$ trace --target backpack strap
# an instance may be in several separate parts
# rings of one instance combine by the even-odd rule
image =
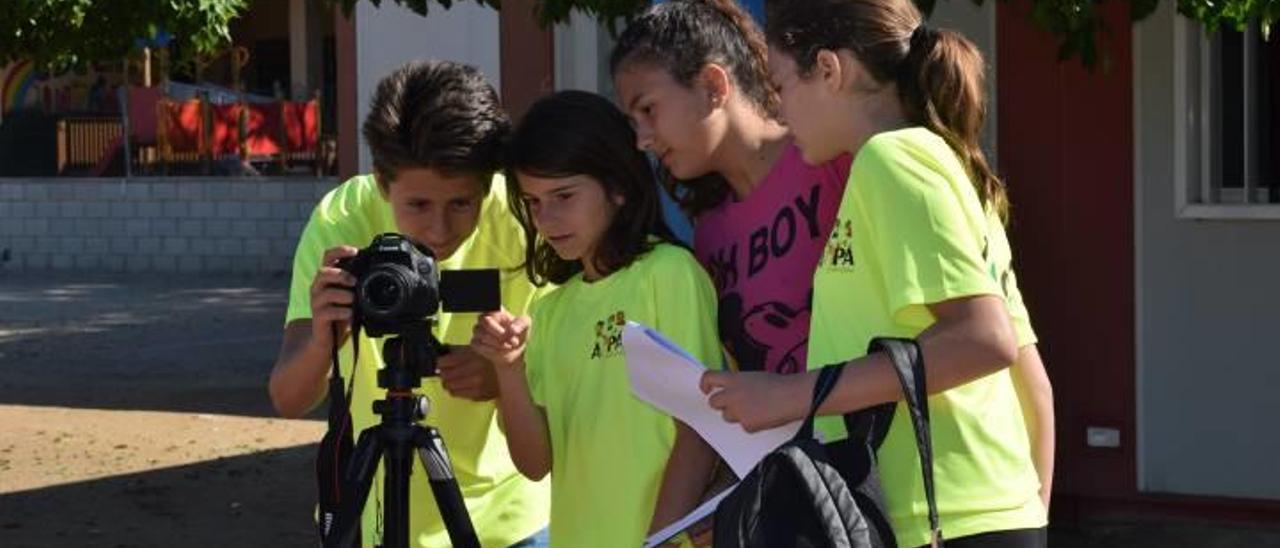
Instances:
[[[814,387],[809,413],[802,423],[800,429],[792,439],[796,440],[809,439],[813,437],[813,422],[819,408],[833,389],[840,376],[844,367],[844,362],[823,367],[819,371],[819,375]]]
[[[942,538],[936,502],[933,471],[933,453],[930,435],[928,397],[922,352],[916,340],[896,338],[874,338],[868,347],[868,355],[881,350],[889,357],[903,389],[904,400],[907,405],[915,434],[922,469],[923,483],[928,505],[928,514],[933,546],[941,546]]]

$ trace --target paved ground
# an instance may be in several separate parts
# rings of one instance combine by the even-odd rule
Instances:
[[[310,477],[313,446],[324,426],[317,420],[290,421],[273,418],[264,385],[278,346],[287,280],[280,278],[196,278],[166,275],[126,276],[17,274],[0,270],[0,546],[238,546],[314,546],[310,525],[313,492]],[[1113,521],[1053,530],[1052,547],[1230,547],[1280,546],[1280,531],[1174,522]]]

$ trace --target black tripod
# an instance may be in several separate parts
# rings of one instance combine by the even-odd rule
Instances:
[[[446,350],[430,334],[430,320],[413,324],[385,342],[383,355],[387,365],[378,372],[378,386],[386,390],[386,399],[373,402],[373,411],[381,417],[381,423],[361,431],[343,480],[352,496],[346,499],[335,521],[333,533],[327,537],[324,546],[328,548],[355,546],[360,518],[379,460],[385,460],[384,489],[386,493],[384,510],[385,532],[383,546],[389,548],[407,548],[409,541],[409,479],[412,469],[412,454],[415,448],[427,474],[433,495],[454,547],[481,547],[453,473],[443,440],[435,428],[415,423],[428,415],[430,402],[424,397],[413,394],[412,389],[419,386],[422,377],[435,375],[436,358]]]

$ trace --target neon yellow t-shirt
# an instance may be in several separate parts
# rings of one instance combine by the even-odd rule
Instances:
[[[444,440],[475,529],[484,546],[507,546],[524,539],[548,525],[549,482],[531,482],[518,473],[511,461],[493,402],[476,402],[448,395],[437,378],[426,378],[416,392],[428,396],[433,407],[425,423],[438,428]],[[295,255],[287,321],[310,318],[310,287],[325,250],[340,244],[364,249],[377,234],[397,231],[393,213],[372,176],[357,176],[331,191],[321,200],[304,230]],[[477,229],[448,260],[438,262],[441,269],[500,268],[503,306],[514,313],[524,312],[539,293],[529,282],[522,269],[524,246],[522,230],[508,209],[504,179],[495,174],[489,195],[484,200]],[[376,371],[381,365],[382,340],[361,335],[358,366],[350,405],[355,433],[381,421],[371,410],[371,402],[385,396],[376,383]],[[410,538],[419,546],[449,546],[449,540],[420,462],[415,457],[410,482]],[[445,344],[468,345],[477,314],[441,314],[434,326],[435,336]],[[362,521],[363,545],[370,546],[381,541],[382,466],[368,496]],[[340,352],[343,381],[350,381],[352,348],[349,341]]]
[[[875,134],[859,151],[854,161],[837,220],[815,278],[809,353],[809,369],[864,356],[870,340],[876,336],[915,337],[936,320],[925,305],[965,296],[1003,295],[1021,346],[1036,342],[1011,266],[1011,253],[1003,227],[996,216],[986,213],[962,165],[943,139],[922,127]],[[937,499],[943,533],[948,539],[1000,530],[1042,527],[1047,523],[1024,421],[1010,373],[1007,369],[929,398]],[[899,546],[916,546],[929,543],[926,502],[912,426],[904,406],[899,404],[890,431],[878,454],[879,472]],[[816,426],[829,441],[845,437],[840,417],[822,417]]]
[[[552,449],[552,500],[550,541],[556,547],[639,546],[645,537],[675,435],[673,419],[631,394],[621,336],[624,321],[632,320],[655,328],[707,365],[720,368],[721,356],[716,327],[716,296],[710,280],[689,251],[670,244],[660,244],[627,267],[595,282],[587,283],[579,275],[533,305],[532,329],[526,352],[526,373],[533,400],[545,410]]]

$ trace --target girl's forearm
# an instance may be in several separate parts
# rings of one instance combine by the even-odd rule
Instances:
[[[1033,462],[1041,484],[1040,495],[1047,511],[1051,498],[1055,458],[1055,418],[1052,386],[1036,345],[1027,345],[1020,349],[1018,359],[1011,371],[1025,422],[1031,447]]]
[[[533,401],[523,373],[523,366],[498,375],[500,395],[497,401],[497,406],[504,425],[505,435],[513,463],[522,474],[533,480],[540,480],[550,472],[552,463],[551,446],[544,412]]]
[[[937,394],[999,371],[1013,364],[1017,356],[1016,338],[1002,302],[995,297],[983,296],[938,303],[930,306],[938,320],[916,338],[923,356],[927,388],[930,394]],[[821,414],[843,414],[902,399],[901,385],[887,356],[877,353],[850,361],[831,395],[819,410]],[[800,401],[808,402],[817,373],[812,371],[793,384],[793,393],[807,388]],[[804,418],[802,412],[795,418]]]
[[[711,479],[717,457],[713,449],[691,428],[676,420],[676,439],[665,469],[656,505],[650,526],[651,533],[679,519],[694,509],[701,500]]]

